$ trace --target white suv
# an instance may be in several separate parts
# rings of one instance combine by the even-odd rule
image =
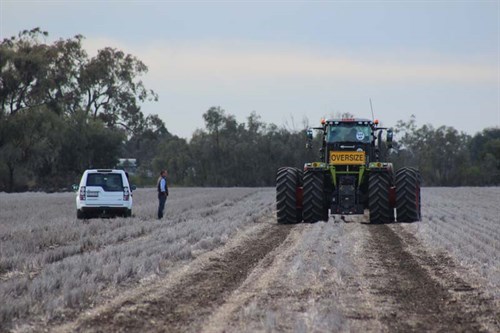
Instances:
[[[73,186],[77,192],[76,200],[77,212],[77,218],[80,219],[98,215],[121,215],[125,217],[131,216],[133,200],[131,191],[135,189],[135,186],[130,186],[127,175],[123,170],[109,169],[91,169],[85,171],[82,176],[79,186]]]

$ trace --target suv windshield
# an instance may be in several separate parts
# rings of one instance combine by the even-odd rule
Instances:
[[[329,126],[327,132],[327,143],[346,142],[351,142],[370,143],[371,139],[371,130],[370,126],[355,124],[357,123],[340,123],[342,124]]]
[[[102,187],[104,191],[123,191],[122,175],[118,173],[89,173],[87,177],[87,181],[86,186],[98,186]]]

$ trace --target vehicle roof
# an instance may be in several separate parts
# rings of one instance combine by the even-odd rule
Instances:
[[[102,168],[104,169],[88,169],[84,172],[89,173],[125,173],[125,171],[120,169],[106,169]]]
[[[345,123],[360,122],[364,122],[373,123],[373,121],[369,119],[363,118],[347,118],[349,119],[343,118],[335,118],[331,119],[327,119],[325,120],[328,124],[328,122],[341,122]]]

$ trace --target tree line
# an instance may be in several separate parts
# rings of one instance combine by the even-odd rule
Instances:
[[[157,153],[152,164],[157,170],[163,166],[169,169],[173,181],[183,185],[206,186],[274,186],[277,169],[282,166],[293,166],[301,168],[305,163],[319,160],[319,149],[321,145],[321,134],[317,133],[311,149],[305,149],[306,131],[290,129],[262,122],[256,113],[252,113],[247,119],[247,123],[238,123],[234,117],[219,107],[212,107],[203,116],[205,123],[205,129],[196,131],[189,142],[183,139],[171,138],[160,142]],[[458,131],[452,127],[443,126],[436,128],[428,124],[417,127],[416,119],[413,115],[408,121],[400,120],[394,128],[396,138],[394,148],[385,153],[387,160],[393,162],[395,169],[405,166],[417,167],[421,172],[425,186],[500,186],[500,128],[488,128],[472,136]]]
[[[496,127],[487,128],[473,136],[467,134],[449,126],[441,126],[436,128],[429,124],[417,127],[415,115],[407,121],[399,120],[395,127],[395,132],[398,139],[396,143],[397,153],[391,154],[390,158],[397,166],[408,165],[416,167],[421,171],[425,185],[430,186],[500,186],[500,128]]]
[[[217,106],[209,108],[203,115],[205,128],[196,130],[189,140],[171,134],[162,120],[156,115],[144,115],[140,103],[159,99],[155,92],[146,88],[140,79],[148,70],[145,64],[135,57],[110,47],[99,50],[96,56],[90,58],[82,47],[82,35],[46,44],[47,33],[36,27],[2,41],[0,47],[0,191],[51,190],[65,189],[75,182],[86,168],[115,168],[120,157],[137,158],[137,173],[131,177],[137,185],[153,185],[160,169],[168,169],[171,184],[182,186],[273,186],[277,169],[282,166],[302,167],[303,163],[318,160],[321,138],[316,136],[312,149],[305,149],[306,137],[305,130],[264,123],[256,112],[252,112],[244,123],[238,122],[234,116]],[[446,126],[435,128],[429,124],[417,127],[415,117],[407,121],[399,121],[395,128],[397,144],[387,157],[397,166],[410,165],[421,169],[425,184],[431,186],[500,185],[500,128],[490,128],[471,136]]]

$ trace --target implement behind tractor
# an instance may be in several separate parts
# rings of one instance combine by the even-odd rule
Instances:
[[[419,221],[421,217],[420,196],[421,175],[415,168],[403,167],[394,173],[392,163],[380,161],[382,148],[382,131],[386,130],[386,146],[391,149],[393,133],[391,129],[379,127],[377,121],[350,118],[342,119],[322,120],[322,126],[314,129],[322,131],[322,144],[319,162],[306,163],[303,170],[291,167],[283,167],[278,170],[276,190],[278,223],[289,223],[327,221],[330,214],[350,215],[355,214],[363,214],[365,209],[370,210],[370,223],[385,223],[394,222],[396,217],[398,222],[408,222]],[[313,138],[313,132],[311,128],[307,132],[309,148]]]

